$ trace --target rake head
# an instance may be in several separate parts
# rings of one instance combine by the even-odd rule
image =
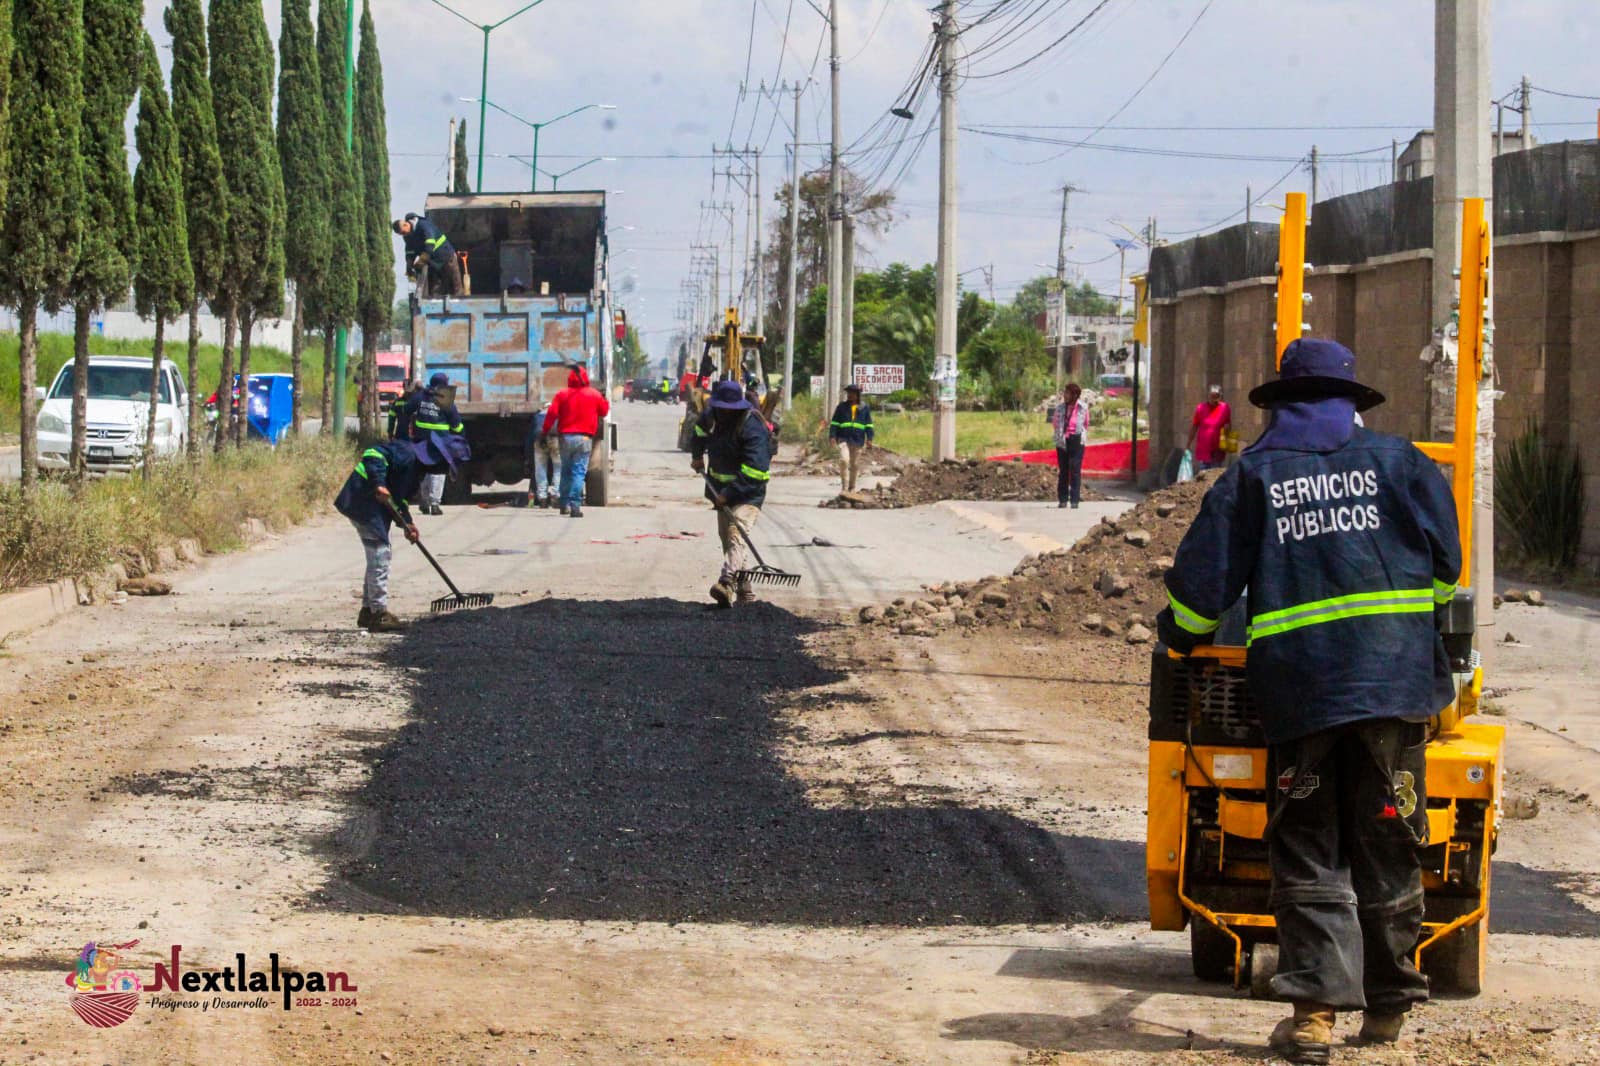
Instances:
[[[800,586],[801,574],[786,572],[770,566],[763,565],[738,571],[733,575],[737,582],[759,585],[767,585],[792,588]]]
[[[430,613],[440,613],[469,608],[487,607],[492,604],[494,597],[493,593],[463,593],[465,594],[447,596],[436,599],[430,604]]]

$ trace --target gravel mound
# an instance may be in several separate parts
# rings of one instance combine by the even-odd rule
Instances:
[[[1199,510],[1201,499],[1220,474],[1211,470],[1198,479],[1155,492],[1117,520],[1105,519],[1072,547],[1024,559],[1010,575],[929,588],[926,598],[898,600],[891,606],[862,608],[857,617],[860,622],[893,627],[908,635],[930,635],[949,626],[1027,628],[1062,634],[1086,633],[1133,644],[1153,642],[1156,614],[1167,605],[1163,578],[1178,544]]]
[[[1056,467],[1017,461],[1003,462],[975,459],[915,463],[906,467],[891,485],[838,496],[819,505],[826,508],[857,509],[902,508],[945,500],[1027,501],[1055,501],[1057,473]],[[1085,499],[1105,499],[1102,495],[1086,488],[1082,494]]]
[[[370,842],[345,871],[354,888],[416,912],[456,916],[776,922],[824,925],[1025,923],[1138,918],[1143,912],[1142,845],[1055,834],[999,810],[896,802],[879,808],[818,809],[777,755],[783,737],[778,704],[839,677],[812,660],[801,640],[816,624],[765,603],[725,613],[659,599],[621,602],[549,600],[510,609],[460,612],[416,625],[387,655],[415,678],[415,720],[376,755],[373,776],[356,802],[369,813]]]

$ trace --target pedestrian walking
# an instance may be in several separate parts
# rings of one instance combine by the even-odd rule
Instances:
[[[552,508],[556,507],[562,468],[558,439],[547,437],[542,433],[549,408],[536,412],[530,424],[530,429],[524,445],[526,462],[530,470],[531,483],[529,501],[531,506]]]
[[[591,386],[586,370],[581,366],[574,366],[569,373],[567,387],[556,394],[546,414],[540,433],[541,444],[553,436],[558,437],[561,463],[559,490],[560,514],[581,519],[587,473],[594,443],[601,438],[603,421],[610,411],[609,401]]]
[[[461,296],[464,288],[460,263],[456,250],[444,233],[426,217],[410,213],[392,223],[392,230],[404,239],[407,275],[419,282],[419,296],[425,299],[431,296]]]
[[[691,468],[707,477],[705,497],[717,506],[718,532],[724,560],[717,580],[710,589],[710,597],[722,608],[756,600],[751,583],[736,576],[747,567],[746,540],[761,514],[770,477],[772,441],[763,418],[750,404],[739,381],[717,382],[705,413],[696,424],[691,449]]]
[[[1207,399],[1195,407],[1186,448],[1192,450],[1195,472],[1222,467],[1226,461],[1226,453],[1222,447],[1223,434],[1231,427],[1231,408],[1222,398],[1222,390],[1220,384],[1213,384],[1209,387]]]
[[[1353,353],[1333,341],[1297,339],[1284,351],[1279,378],[1251,391],[1250,402],[1271,412],[1269,428],[1210,489],[1165,578],[1170,604],[1157,619],[1161,638],[1180,653],[1210,639],[1224,613],[1247,588],[1251,632],[1247,677],[1268,746],[1268,850],[1280,960],[1270,988],[1294,1010],[1270,1035],[1271,1049],[1294,1063],[1326,1063],[1337,1011],[1363,1010],[1362,1042],[1393,1043],[1409,1008],[1427,998],[1428,984],[1412,962],[1424,912],[1418,849],[1428,843],[1425,768],[1427,722],[1454,698],[1449,668],[1433,615],[1453,598],[1462,561],[1454,500],[1440,470],[1410,442],[1356,426],[1356,412],[1384,402],[1381,394],[1357,381]]]
[[[388,609],[388,586],[392,553],[389,528],[399,520],[407,540],[415,543],[420,538],[406,501],[418,491],[422,478],[435,472],[452,471],[471,454],[465,438],[457,434],[431,433],[421,441],[390,441],[366,448],[335,501],[335,508],[352,523],[361,541],[366,560],[362,602],[356,625],[373,632],[395,632],[405,629],[408,624]]]
[[[1086,436],[1090,418],[1089,404],[1082,396],[1082,387],[1073,381],[1064,387],[1061,400],[1052,411],[1053,436],[1058,468],[1057,495],[1059,508],[1079,508],[1081,496],[1082,467]]]
[[[454,404],[454,388],[445,372],[436,372],[430,378],[426,388],[417,390],[396,419],[397,428],[403,426],[409,439],[415,442],[426,441],[433,433],[461,434],[465,432],[464,424]],[[441,502],[445,484],[445,473],[441,471],[428,474],[422,483],[419,506],[423,515],[442,516]]]
[[[410,428],[406,421],[405,416],[408,406],[420,390],[420,384],[414,379],[408,378],[400,395],[395,398],[390,405],[387,414],[387,436],[392,440],[410,440]]]
[[[874,441],[874,430],[871,407],[861,401],[861,390],[859,385],[852,383],[845,387],[845,397],[835,409],[829,428],[829,439],[836,443],[840,452],[841,492],[852,492],[856,489],[861,452]]]

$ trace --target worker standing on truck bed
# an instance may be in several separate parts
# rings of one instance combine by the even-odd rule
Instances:
[[[403,426],[410,440],[417,442],[428,440],[432,433],[463,434],[465,426],[454,404],[454,389],[445,373],[436,371],[430,378],[427,387],[416,391],[399,416],[396,423]],[[421,485],[420,506],[423,514],[438,516],[443,514],[440,504],[444,488],[445,476],[443,471],[430,472]]]
[[[560,443],[560,514],[581,519],[588,465],[594,445],[601,435],[601,422],[609,414],[610,402],[591,386],[586,370],[581,366],[573,366],[568,377],[568,387],[557,393],[545,415],[539,438],[541,445],[553,434],[558,435]]]
[[[1418,849],[1427,842],[1425,759],[1428,721],[1454,699],[1449,667],[1433,614],[1453,597],[1462,562],[1456,513],[1449,486],[1437,467],[1410,442],[1356,426],[1356,413],[1385,399],[1355,379],[1353,353],[1331,340],[1296,339],[1283,352],[1279,378],[1252,391],[1250,402],[1271,411],[1269,428],[1210,489],[1166,576],[1170,604],[1157,621],[1163,641],[1181,653],[1208,639],[1232,604],[1248,588],[1249,635],[1248,680],[1268,746],[1268,848],[1280,959],[1271,992],[1293,1003],[1293,1014],[1271,1033],[1270,1048],[1293,1063],[1326,1063],[1337,1010],[1364,1010],[1360,1041],[1392,1044],[1411,1006],[1428,998],[1428,983],[1412,962],[1424,911]]]
[[[460,266],[456,251],[444,233],[426,217],[408,213],[403,219],[394,221],[392,225],[393,231],[404,238],[408,277],[421,279],[420,297],[426,298],[433,295],[460,296],[464,292]]]
[[[751,406],[739,381],[720,381],[713,389],[708,407],[694,427],[691,468],[709,477],[704,495],[718,507],[718,530],[724,561],[717,581],[710,589],[711,598],[722,608],[756,599],[749,581],[735,578],[746,566],[746,538],[760,516],[770,476],[772,441],[763,417]],[[736,522],[744,536],[733,528]]]
[[[416,492],[424,475],[456,469],[457,464],[471,458],[465,438],[455,434],[432,433],[420,441],[391,441],[366,448],[335,501],[335,508],[349,519],[358,532],[366,557],[362,607],[356,625],[374,632],[402,631],[408,624],[388,610],[388,582],[392,552],[389,527],[397,520],[401,522],[407,539],[414,543],[420,538],[405,501]]]

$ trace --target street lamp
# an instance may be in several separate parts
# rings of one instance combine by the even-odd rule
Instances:
[[[495,23],[477,23],[441,0],[431,0],[431,2],[480,30],[483,35],[483,54],[480,84],[480,96],[477,101],[480,105],[477,181],[478,192],[482,192],[485,133],[484,126],[486,119],[485,106],[487,102],[487,70],[490,33],[544,1],[535,0]]]
[[[615,161],[615,157],[595,157],[561,172],[537,171],[535,173],[543,173],[552,180],[552,190],[558,190],[559,180],[569,175],[585,168],[595,163],[609,161]]]
[[[478,99],[460,98],[465,102],[478,102],[494,109],[533,130],[532,157],[532,168],[530,182],[530,191],[536,191],[536,179],[539,172],[537,165],[539,146],[539,136],[542,128],[590,109],[615,110],[617,105],[592,103],[583,105],[548,120],[535,122],[526,119],[491,101]]]

